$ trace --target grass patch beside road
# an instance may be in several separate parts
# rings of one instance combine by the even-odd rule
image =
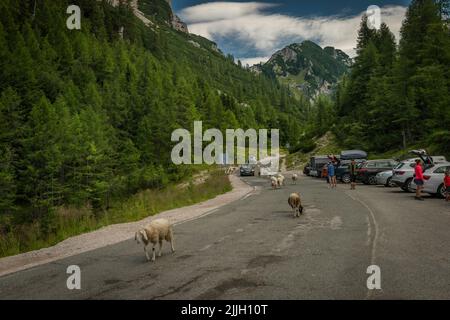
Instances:
[[[4,257],[51,246],[69,237],[95,230],[108,225],[113,224],[137,221],[167,210],[190,205],[210,199],[227,192],[232,189],[229,179],[221,170],[208,171],[205,180],[197,184],[193,178],[181,186],[177,184],[170,185],[163,189],[150,189],[142,191],[125,200],[114,202],[109,210],[95,212],[88,206],[80,208],[68,207],[60,207],[54,210],[52,221],[49,225],[50,230],[45,233],[39,220],[32,223],[15,225],[11,216],[0,216],[0,257]]]

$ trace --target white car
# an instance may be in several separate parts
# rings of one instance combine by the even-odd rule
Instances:
[[[443,163],[434,165],[433,167],[426,170],[423,175],[424,177],[424,181],[423,192],[438,196],[443,198],[445,189],[443,181],[444,177],[446,171],[450,171],[450,162],[446,162],[448,163]],[[414,190],[416,189],[416,185],[413,181],[411,184],[411,188]]]
[[[416,186],[412,186],[413,182],[414,174],[415,163],[416,159],[421,159],[419,158],[414,158],[412,159],[408,159],[401,162],[393,169],[393,174],[391,179],[391,183],[392,182],[403,190],[407,192],[414,192]],[[442,163],[447,163],[445,157],[441,156],[431,156],[431,158],[435,164]]]
[[[408,159],[401,162],[392,170],[393,174],[391,180],[394,184],[401,188],[405,191],[411,191],[411,183],[413,179],[414,174],[415,160],[417,159]]]
[[[375,177],[376,183],[378,185],[383,185],[386,187],[392,187],[396,186],[396,184],[392,182],[393,170],[386,170],[388,171],[383,171],[378,173]]]

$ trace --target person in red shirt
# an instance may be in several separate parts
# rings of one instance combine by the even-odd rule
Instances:
[[[446,171],[445,173],[444,180],[445,191],[446,201],[450,201],[450,171]]]
[[[423,199],[421,195],[421,190],[423,189],[424,181],[423,173],[423,169],[421,165],[421,160],[417,159],[416,161],[415,172],[415,177],[414,181],[417,187],[416,188],[416,194],[415,199],[423,201]]]

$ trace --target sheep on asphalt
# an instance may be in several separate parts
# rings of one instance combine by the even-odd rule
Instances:
[[[141,229],[135,233],[135,239],[139,245],[142,241],[144,244],[144,251],[148,260],[150,260],[147,249],[147,246],[151,243],[153,244],[152,251],[152,261],[155,261],[155,247],[158,242],[159,246],[158,258],[161,254],[163,240],[170,242],[172,252],[175,252],[174,245],[173,228],[169,221],[165,219],[157,219],[152,221],[142,229]]]
[[[293,209],[294,217],[300,217],[301,214],[303,214],[303,207],[301,203],[300,193],[291,193],[288,200],[288,203],[291,207]]]
[[[278,174],[277,181],[279,187],[282,187],[280,186],[284,185],[284,183],[285,177],[283,175],[279,174]]]
[[[294,173],[292,176],[293,185],[294,183],[295,185],[298,178],[298,175]]]
[[[276,189],[278,186],[278,181],[276,177],[271,177],[271,183],[272,189]]]

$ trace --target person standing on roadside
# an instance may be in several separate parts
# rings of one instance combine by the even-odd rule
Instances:
[[[414,181],[416,185],[416,194],[415,199],[418,200],[423,201],[423,199],[421,195],[421,191],[423,188],[424,183],[423,170],[420,159],[417,159],[416,161],[415,172],[415,176]]]
[[[349,167],[351,183],[351,190],[355,190],[356,186],[356,181],[357,167],[355,159],[352,159]]]
[[[450,201],[450,171],[446,171],[445,174],[444,179],[445,197],[446,197],[445,199],[447,202]]]
[[[335,168],[333,163],[331,162],[329,162],[328,167],[328,174],[330,186],[332,188],[336,188],[337,184],[336,183]]]

